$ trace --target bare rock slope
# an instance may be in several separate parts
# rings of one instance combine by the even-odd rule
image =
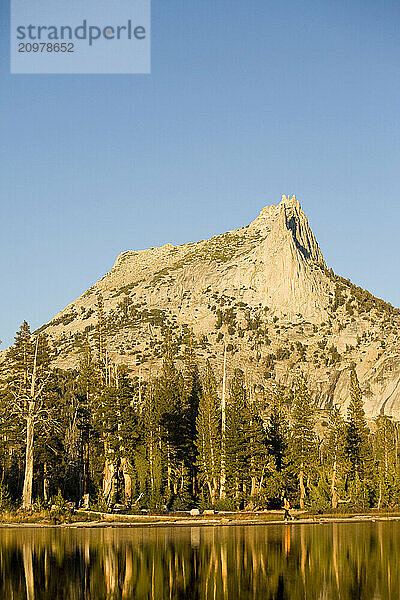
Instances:
[[[195,333],[196,350],[200,363],[210,358],[218,373],[221,363],[223,342],[228,344],[230,370],[239,366],[245,371],[256,393],[261,395],[275,379],[288,384],[299,370],[306,373],[317,402],[322,406],[337,403],[345,407],[348,400],[349,365],[354,362],[363,388],[367,413],[371,416],[383,413],[400,417],[400,346],[398,338],[399,311],[327,269],[319,247],[297,199],[283,196],[279,205],[266,207],[250,225],[203,241],[176,246],[167,245],[142,251],[127,251],[118,257],[113,268],[102,279],[42,328],[56,343],[58,350],[57,364],[63,368],[76,366],[84,339],[94,340],[99,295],[104,301],[108,355],[112,361],[126,364],[134,371],[153,372],[159,367],[163,334],[166,328],[172,331],[178,360],[183,358],[184,346],[191,331]]]

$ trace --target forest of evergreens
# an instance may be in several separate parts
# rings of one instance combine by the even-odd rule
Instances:
[[[78,369],[67,371],[51,367],[52,349],[45,335],[32,333],[24,321],[2,365],[0,400],[0,508],[20,507],[27,509],[49,507],[56,497],[81,505],[83,497],[88,494],[91,506],[105,511],[121,504],[133,512],[144,510],[157,512],[197,508],[234,509],[279,508],[285,492],[294,506],[322,511],[337,509],[395,508],[400,506],[400,456],[398,423],[384,415],[367,424],[362,395],[355,368],[351,368],[349,389],[351,400],[345,416],[336,407],[317,411],[304,375],[299,374],[289,389],[269,379],[263,399],[256,398],[242,371],[229,369],[229,352],[225,352],[223,373],[215,373],[209,363],[199,368],[192,343],[188,343],[183,365],[176,367],[170,333],[165,335],[162,369],[153,378],[133,377],[127,368],[110,364],[100,323],[94,340],[83,345]]]

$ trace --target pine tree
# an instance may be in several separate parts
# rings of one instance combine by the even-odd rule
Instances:
[[[266,434],[260,412],[256,402],[252,400],[250,394],[246,397],[248,421],[248,440],[249,462],[248,473],[250,480],[250,503],[247,508],[254,508],[254,504],[257,500],[257,498],[261,491],[267,465],[267,443]]]
[[[249,448],[250,434],[249,425],[249,415],[246,402],[246,391],[243,372],[239,369],[235,369],[233,380],[230,382],[229,395],[227,406],[226,454],[227,458],[227,480],[230,496],[235,498],[235,503],[238,508],[240,506],[246,493],[246,487],[249,470],[250,451]]]
[[[84,493],[88,493],[90,488],[90,480],[92,479],[101,505],[110,506],[115,500],[115,480],[117,473],[117,467],[115,459],[115,452],[117,432],[116,399],[115,382],[111,382],[111,366],[106,362],[107,358],[105,343],[105,321],[102,296],[98,296],[97,312],[97,321],[95,338],[96,346],[95,359],[87,337],[79,360],[78,379],[78,387],[82,400],[82,417],[87,421],[83,424],[82,431],[84,447],[83,469],[84,473],[83,489]]]
[[[191,331],[185,347],[185,358],[183,375],[184,381],[184,393],[182,409],[183,429],[183,443],[186,448],[184,452],[186,469],[188,473],[189,489],[189,493],[192,503],[197,492],[196,486],[197,476],[197,447],[196,443],[197,423],[197,419],[202,388],[199,370],[196,360],[194,335]]]
[[[133,401],[134,389],[125,369],[109,363],[108,367],[107,384],[103,384],[100,389],[99,404],[101,418],[98,425],[98,431],[103,441],[102,456],[103,468],[102,473],[102,500],[109,506],[117,502],[123,502],[127,507],[132,503],[132,480],[133,468],[130,462],[130,453],[136,445],[138,436],[137,427],[137,414],[133,407]]]
[[[116,407],[118,399],[118,395],[116,387],[112,384],[108,385],[103,385],[100,396],[101,416],[102,414],[101,425],[101,430],[103,441],[103,459],[104,465],[103,469],[102,492],[103,502],[104,500],[109,507],[116,502],[118,465],[118,417]]]
[[[15,338],[15,345],[7,352],[7,357],[10,363],[10,376],[9,381],[10,399],[9,410],[11,414],[18,415],[22,418],[26,425],[25,450],[25,465],[24,482],[22,496],[22,506],[26,509],[31,507],[32,502],[35,437],[38,426],[51,418],[51,408],[46,401],[46,396],[48,392],[50,352],[46,336],[37,335],[33,337],[25,320]]]
[[[188,502],[189,477],[186,460],[187,444],[184,415],[185,397],[185,388],[183,376],[176,368],[172,356],[172,345],[170,336],[167,336],[164,346],[164,355],[161,375],[156,382],[156,392],[160,406],[161,415],[162,453],[165,466],[166,478],[165,498],[167,505],[172,506],[175,501],[183,503]]]
[[[163,482],[162,445],[161,425],[162,411],[157,392],[155,382],[149,382],[145,389],[143,400],[143,407],[139,406],[139,427],[142,431],[142,444],[139,443],[135,451],[133,458],[138,485],[138,490],[140,497],[144,496],[147,492],[148,505],[152,508],[160,509],[164,502],[162,490]]]
[[[78,373],[78,385],[80,389],[80,393],[85,396],[87,405],[89,407],[92,399],[99,387],[100,382],[99,379],[99,372],[93,357],[92,350],[90,346],[88,337],[87,337],[79,360]]]
[[[221,451],[220,446],[220,415],[219,402],[215,377],[209,361],[207,361],[196,423],[197,429],[196,439],[197,455],[197,465],[199,476],[200,489],[208,496],[212,505],[214,505],[218,496],[219,488]]]
[[[96,310],[97,316],[97,320],[95,333],[95,337],[97,348],[97,364],[99,371],[101,383],[107,384],[109,375],[108,364],[107,339],[106,338],[106,327],[107,323],[104,308],[103,296],[99,293],[97,300]]]
[[[287,412],[285,408],[285,403],[284,390],[282,386],[278,386],[272,391],[271,398],[271,409],[266,424],[266,441],[268,452],[274,459],[277,472],[280,473],[284,466],[284,459],[286,454],[288,443],[288,423]]]
[[[119,467],[123,484],[123,489],[119,490],[119,500],[124,503],[125,507],[131,506],[133,498],[133,468],[131,457],[135,451],[140,439],[139,422],[137,409],[134,404],[135,388],[126,369],[122,367],[115,369],[116,376],[117,400],[116,408],[117,412],[117,423],[118,445],[117,452],[119,460]]]
[[[324,447],[324,465],[322,465],[320,471],[324,470],[324,466],[328,469],[330,478],[331,505],[333,509],[337,509],[340,496],[338,490],[339,484],[342,490],[346,465],[345,458],[346,425],[338,407],[335,406],[329,410],[328,432],[327,432]]]
[[[366,421],[362,393],[354,366],[350,370],[350,401],[347,414],[346,450],[350,463],[350,488],[353,501],[364,505],[368,505],[368,480],[371,474],[371,461],[372,451],[369,439],[369,431]]]
[[[300,508],[305,508],[306,492],[306,483],[310,476],[315,464],[316,455],[315,416],[306,382],[304,376],[300,376],[295,383],[293,391],[294,398],[291,419],[290,453],[293,467],[297,475],[300,495]]]
[[[64,372],[58,369],[54,375],[54,381],[59,397],[59,427],[53,430],[49,428],[45,439],[38,449],[38,458],[42,468],[43,486],[43,501],[48,502],[51,489],[62,491],[62,495],[74,501],[77,507],[83,494],[84,470],[83,437],[82,433],[83,423],[81,407],[86,398],[80,394],[77,379],[77,373],[70,371]],[[63,460],[63,470],[59,466],[61,455]],[[54,461],[53,452],[57,457]],[[51,446],[52,451],[48,452]]]
[[[375,419],[376,429],[374,437],[374,447],[375,473],[377,493],[377,508],[380,509],[385,506],[391,506],[396,501],[396,487],[398,479],[398,458],[396,450],[397,432],[396,425],[389,416],[381,415]]]
[[[29,394],[31,383],[31,375],[35,351],[34,342],[29,325],[25,320],[15,335],[13,346],[7,352],[7,359],[12,372],[12,377],[15,384],[18,380],[18,393],[27,395]]]
[[[87,336],[79,362],[77,377],[77,393],[80,399],[79,414],[82,452],[82,495],[88,494],[90,487],[90,471],[91,455],[93,459],[93,456],[90,445],[96,429],[94,426],[95,422],[95,415],[99,416],[97,411],[98,401],[98,393],[100,386],[100,373],[93,357],[93,353],[90,344]]]
[[[223,502],[226,498],[227,466],[227,345],[224,341],[223,369],[221,403],[221,447],[220,470],[220,498]]]

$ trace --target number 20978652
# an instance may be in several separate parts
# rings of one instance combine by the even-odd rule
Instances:
[[[56,43],[43,42],[39,43],[18,43],[18,52],[26,52],[28,53],[33,52],[35,53],[40,52],[74,52],[74,45],[72,42],[68,43]]]

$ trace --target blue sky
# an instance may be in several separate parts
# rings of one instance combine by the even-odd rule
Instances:
[[[31,75],[9,75],[9,14],[6,0],[0,4],[0,178],[1,256],[0,336],[6,348],[24,318],[37,328],[104,275],[121,251],[201,239],[249,223],[265,205],[278,203],[282,193],[298,195],[329,266],[386,300],[400,307],[399,262],[400,166],[400,5],[398,1],[366,0],[281,1],[257,0],[152,0],[152,75]]]

